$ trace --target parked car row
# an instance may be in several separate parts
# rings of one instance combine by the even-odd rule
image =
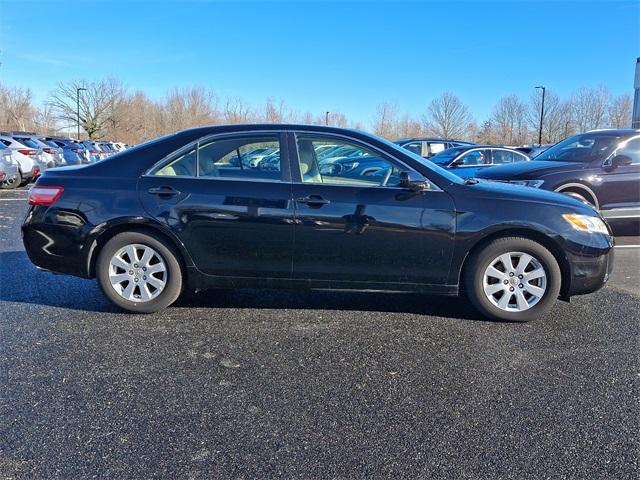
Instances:
[[[7,189],[16,188],[33,181],[47,169],[62,166],[94,163],[105,159],[114,154],[126,149],[127,145],[119,142],[97,141],[80,141],[65,137],[44,135],[33,132],[0,132],[0,187]]]

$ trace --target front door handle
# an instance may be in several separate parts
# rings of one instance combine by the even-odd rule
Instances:
[[[168,186],[162,186],[160,187],[153,187],[148,190],[148,193],[156,195],[165,196],[175,196],[180,194],[180,192],[172,187]]]
[[[296,201],[297,203],[306,204],[312,207],[320,207],[326,205],[330,203],[330,201],[321,197],[317,195],[310,195],[310,196],[298,198]]]

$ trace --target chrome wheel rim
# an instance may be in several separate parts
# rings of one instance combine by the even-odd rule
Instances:
[[[540,261],[531,255],[523,252],[508,252],[497,257],[490,263],[483,275],[483,290],[486,296],[492,304],[503,311],[514,312],[519,312],[527,310],[535,306],[543,297],[546,291],[547,283],[547,274]]]
[[[167,283],[167,270],[165,262],[161,255],[150,246],[139,244],[130,244],[118,250],[112,257],[109,264],[109,280],[112,287],[122,298],[134,302],[147,302],[152,300],[162,293]]]

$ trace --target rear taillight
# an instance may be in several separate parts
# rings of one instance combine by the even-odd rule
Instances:
[[[71,150],[75,153],[80,153],[83,151],[80,149],[73,149]]]
[[[45,206],[49,206],[53,204],[60,196],[63,192],[64,189],[61,187],[47,186],[36,186],[31,189],[29,193],[28,202],[31,205]]]
[[[43,151],[46,153],[50,154],[54,154],[58,153],[55,149],[46,147],[48,148],[43,148]]]
[[[33,171],[34,177],[35,177],[39,176],[40,172],[41,171],[37,168],[34,168]]]
[[[100,154],[101,152],[97,150],[90,150],[90,152],[89,150],[90,154]]]
[[[21,154],[29,156],[36,155],[37,155],[37,151],[32,149],[20,149],[18,150]]]

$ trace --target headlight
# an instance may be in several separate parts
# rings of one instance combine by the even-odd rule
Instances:
[[[577,214],[563,214],[562,216],[574,229],[585,232],[592,233],[610,234],[606,224],[599,217]]]
[[[544,182],[544,180],[512,180],[514,181],[510,181],[507,183],[518,185],[531,187],[535,188],[539,188]]]

